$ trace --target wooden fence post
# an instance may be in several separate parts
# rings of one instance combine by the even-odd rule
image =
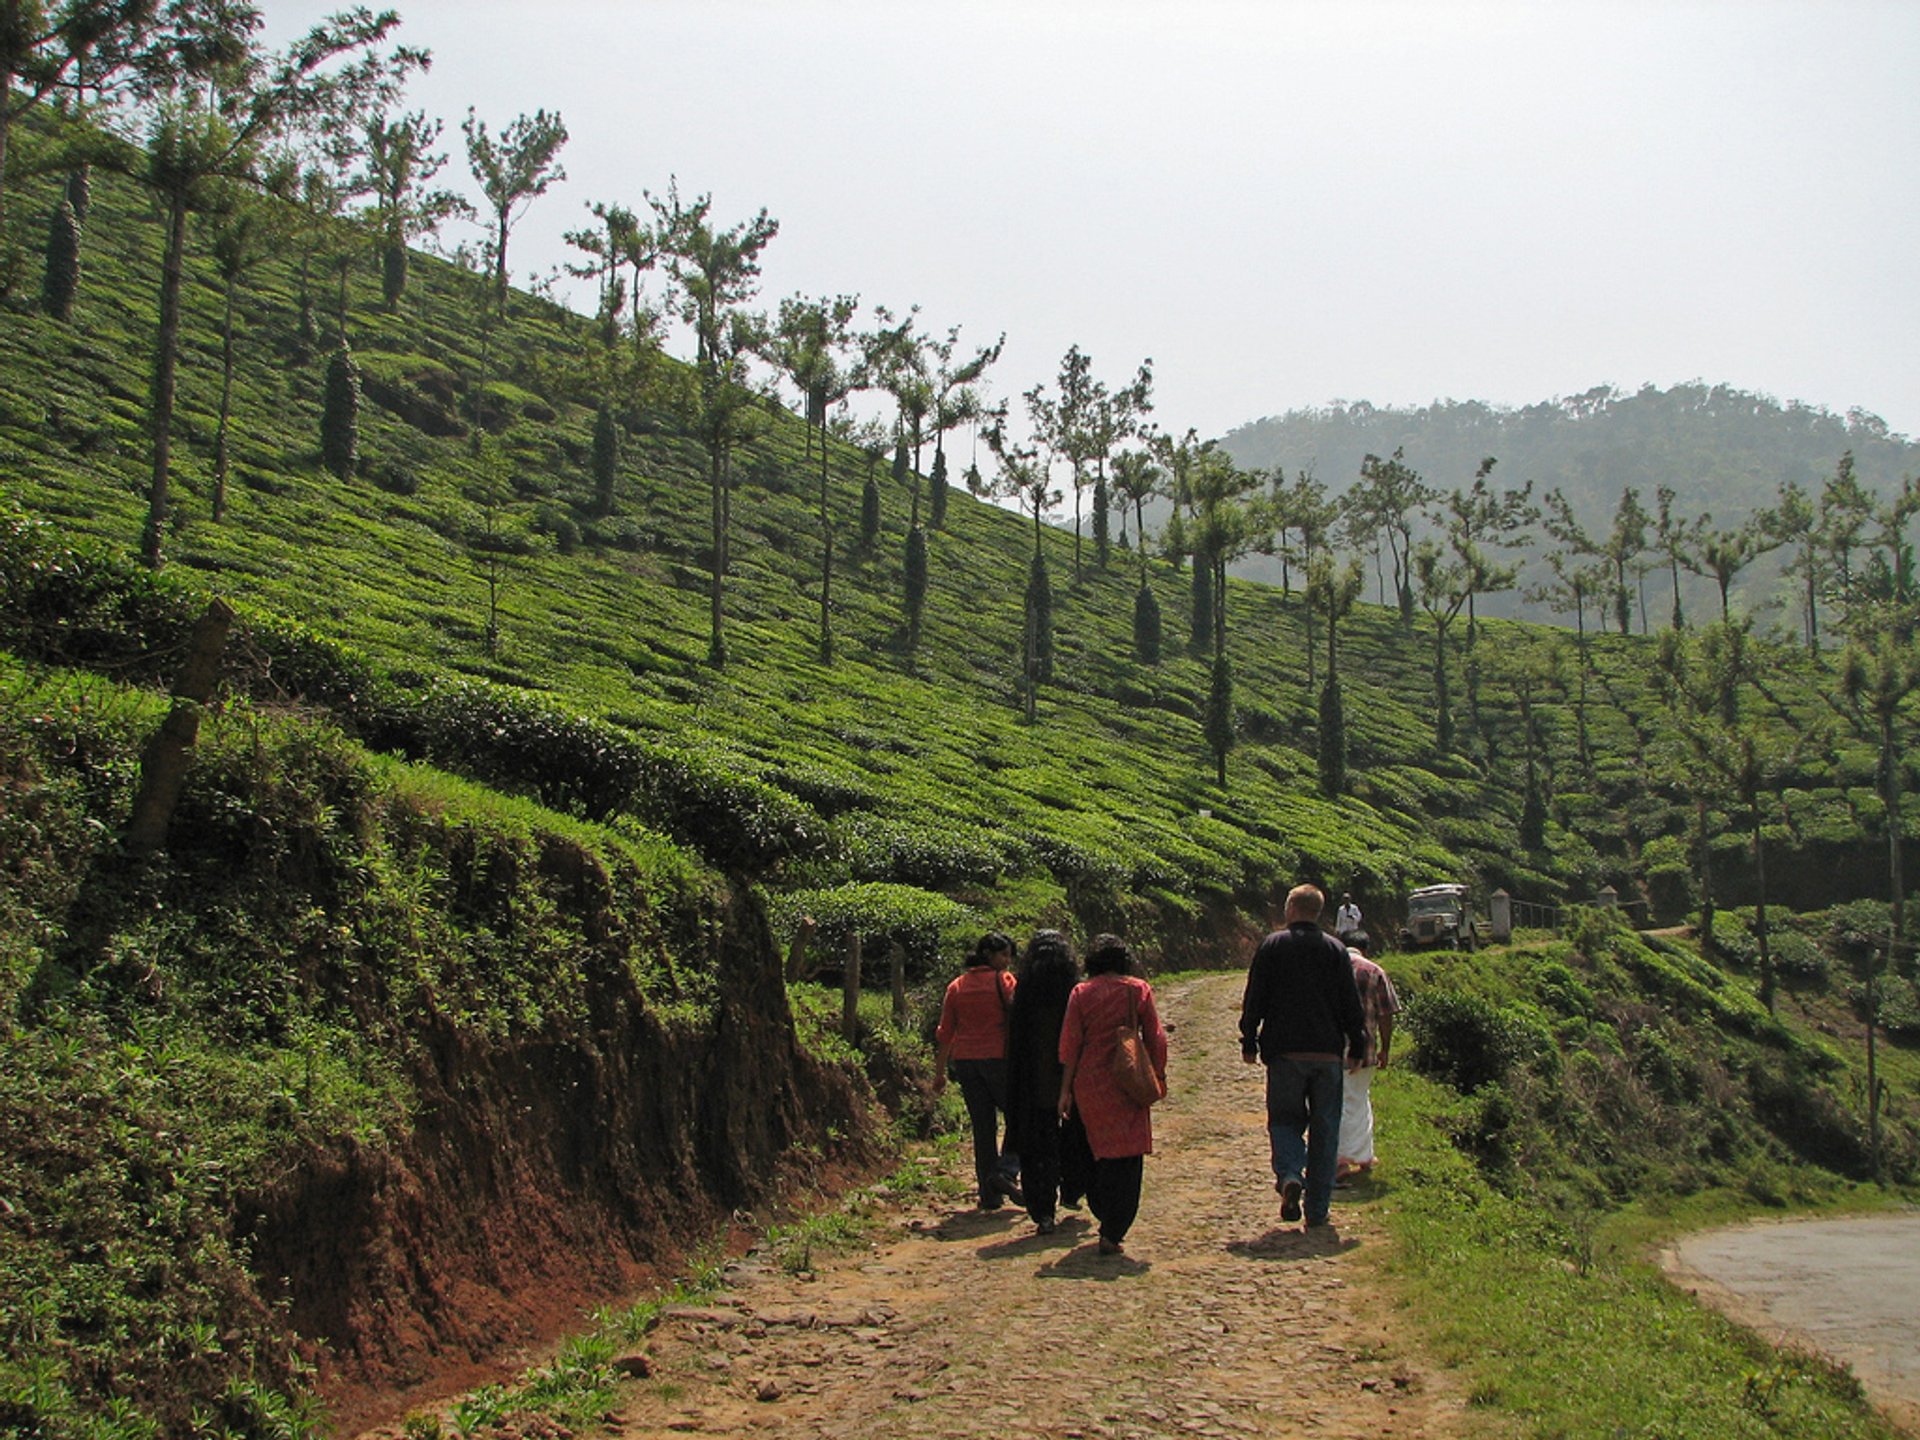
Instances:
[[[842,1030],[844,1038],[850,1043],[856,1041],[858,1033],[858,1004],[861,986],[862,946],[861,938],[857,930],[850,930],[847,940],[845,965],[843,971],[843,1009]]]
[[[807,958],[809,943],[817,928],[817,922],[810,916],[803,916],[798,922],[786,963],[786,978],[789,983],[796,983],[806,978],[808,971]]]
[[[165,843],[169,823],[181,792],[205,705],[212,697],[218,681],[222,653],[235,613],[226,601],[215,598],[192,628],[187,661],[173,691],[174,707],[145,748],[141,757],[139,785],[124,840],[127,851],[137,856],[151,855]]]

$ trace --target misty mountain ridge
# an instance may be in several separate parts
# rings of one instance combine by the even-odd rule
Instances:
[[[1248,422],[1222,435],[1220,444],[1241,466],[1309,472],[1337,498],[1355,483],[1366,455],[1391,456],[1397,448],[1428,485],[1443,493],[1469,485],[1484,458],[1497,459],[1490,481],[1504,491],[1532,482],[1534,502],[1557,487],[1589,530],[1605,532],[1624,488],[1635,487],[1649,511],[1662,484],[1676,491],[1675,514],[1687,520],[1706,512],[1720,525],[1735,525],[1775,502],[1782,486],[1795,482],[1815,498],[1845,452],[1853,453],[1856,477],[1871,494],[1889,496],[1907,476],[1920,475],[1920,444],[1894,431],[1878,416],[1856,407],[1845,412],[1693,380],[1664,389],[1648,383],[1631,392],[1609,385],[1520,407],[1449,399],[1407,408],[1341,400]],[[1492,598],[1482,612],[1568,624],[1522,596],[1551,544],[1536,525],[1521,589]],[[1781,553],[1757,563],[1737,590],[1749,610],[1767,606],[1779,591]],[[1236,564],[1234,574],[1278,584],[1284,575],[1279,558],[1256,555]],[[1704,604],[1711,582],[1687,576],[1682,592]]]

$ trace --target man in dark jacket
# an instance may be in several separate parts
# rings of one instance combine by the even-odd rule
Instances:
[[[1327,1225],[1337,1162],[1344,1064],[1365,1064],[1367,1044],[1362,1006],[1345,946],[1317,924],[1325,899],[1317,887],[1302,884],[1289,891],[1285,911],[1286,928],[1266,936],[1250,963],[1240,1024],[1243,1062],[1267,1065],[1266,1095],[1273,1167],[1285,1222],[1301,1219],[1303,1193],[1307,1226]]]

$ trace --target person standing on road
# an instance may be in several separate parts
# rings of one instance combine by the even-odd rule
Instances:
[[[1367,1039],[1367,1064],[1350,1064],[1343,1081],[1339,1152],[1335,1182],[1352,1175],[1366,1173],[1376,1162],[1373,1113],[1370,1090],[1375,1073],[1388,1064],[1395,1018],[1400,1004],[1387,972],[1363,953],[1363,945],[1349,940],[1348,951],[1361,1004]]]
[[[1120,1026],[1137,1022],[1154,1069],[1164,1083],[1168,1058],[1167,1037],[1158,1015],[1151,985],[1131,973],[1134,959],[1128,945],[1115,935],[1096,936],[1086,962],[1088,978],[1073,989],[1060,1035],[1059,1056],[1063,1069],[1057,1110],[1063,1120],[1077,1109],[1095,1160],[1088,1201],[1098,1223],[1100,1255],[1119,1255],[1140,1203],[1144,1156],[1152,1151],[1151,1110],[1130,1100],[1114,1077],[1112,1066]]]
[[[1282,1221],[1300,1220],[1304,1195],[1307,1226],[1327,1225],[1339,1146],[1343,1064],[1349,1059],[1365,1062],[1367,1041],[1360,999],[1345,946],[1317,924],[1325,899],[1314,885],[1297,885],[1288,893],[1284,914],[1286,928],[1268,935],[1255,952],[1249,967],[1240,1024],[1243,1063],[1266,1063],[1266,1101],[1276,1190],[1282,1195]]]
[[[1041,930],[1027,945],[1011,1010],[1008,1055],[1008,1148],[1020,1155],[1025,1208],[1040,1234],[1051,1234],[1056,1229],[1058,1204],[1076,1205],[1089,1187],[1093,1161],[1078,1115],[1059,1116],[1057,1101],[1061,1088],[1060,1036],[1070,996],[1080,975],[1067,938],[1058,930]]]
[[[1336,936],[1345,943],[1352,945],[1357,937],[1362,936],[1362,912],[1348,891],[1342,895],[1342,902],[1337,911],[1334,928]]]
[[[980,1209],[997,1210],[1008,1197],[1020,1202],[1018,1153],[1010,1145],[1003,1150],[999,1137],[1000,1116],[1007,1110],[1007,1051],[1009,1016],[1017,986],[1009,970],[1014,955],[1011,938],[996,932],[983,936],[968,959],[962,974],[947,985],[936,1033],[937,1051],[936,1085],[944,1085],[949,1072],[960,1086],[971,1128]]]

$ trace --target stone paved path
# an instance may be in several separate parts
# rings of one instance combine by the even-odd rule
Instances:
[[[1153,1436],[1449,1436],[1473,1431],[1450,1379],[1419,1356],[1374,1262],[1386,1240],[1363,1200],[1335,1206],[1333,1234],[1280,1225],[1263,1136],[1261,1070],[1240,1065],[1235,1027],[1239,978],[1212,975],[1167,986],[1159,997],[1172,1033],[1171,1096],[1156,1112],[1156,1155],[1148,1159],[1142,1209],[1123,1258],[1098,1258],[1088,1218],[1071,1214],[1054,1236],[1039,1237],[1021,1212],[949,1209],[902,1217],[871,1249],[822,1260],[811,1277],[748,1260],[730,1270],[726,1295],[670,1315],[650,1339],[651,1383],[637,1388],[614,1432],[626,1440],[660,1436],[1029,1437],[1119,1440]]]

